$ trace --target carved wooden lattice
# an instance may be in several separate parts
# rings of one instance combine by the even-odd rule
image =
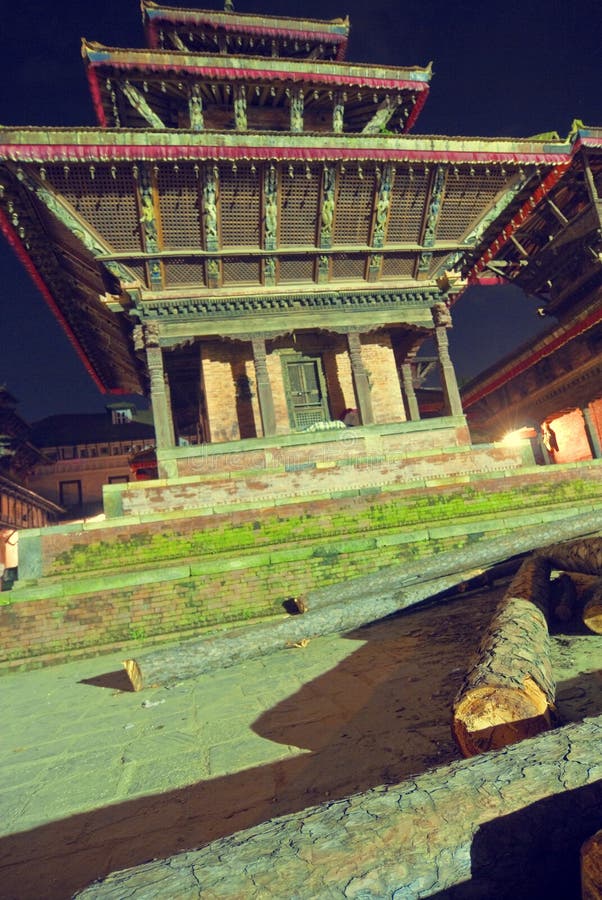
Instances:
[[[177,171],[172,164],[160,165],[157,180],[160,196],[161,219],[163,235],[163,244],[166,249],[187,248],[202,248],[202,237],[199,195],[199,181],[192,166],[179,164]]]
[[[60,191],[79,214],[95,228],[97,232],[117,250],[141,250],[139,214],[135,200],[132,174],[124,169],[110,171],[112,167],[100,165],[93,166],[75,165],[66,167],[55,165],[48,168],[47,173],[48,181]]]
[[[383,260],[382,275],[383,279],[401,278],[405,277],[410,278],[413,276],[415,261],[415,256],[389,256],[385,255]]]
[[[364,171],[361,178],[357,170],[347,169],[341,178],[338,194],[335,205],[334,234],[333,244],[365,244],[369,242],[371,226],[373,200],[375,188],[375,176],[373,171]]]
[[[318,193],[315,185],[319,183],[321,169],[316,166],[305,167],[301,165],[294,165],[289,168],[283,167],[281,178],[280,236],[279,242],[281,246],[307,245],[316,246],[316,222],[318,214]]]
[[[314,260],[310,257],[302,257],[282,257],[280,261],[279,272],[279,282],[284,283],[289,282],[304,281],[306,282],[314,280]]]
[[[437,271],[449,256],[449,252],[445,251],[441,252],[433,252],[431,260],[428,270],[429,276],[434,276]]]
[[[364,255],[334,254],[332,258],[332,279],[337,280],[364,279],[366,261]]]
[[[444,197],[437,223],[436,234],[438,240],[457,240],[472,229],[483,215],[483,210],[493,203],[498,195],[507,187],[507,176],[503,176],[499,173],[481,168],[477,173],[472,175],[466,170],[456,172],[452,169],[448,174]]]
[[[178,285],[189,285],[204,286],[205,282],[205,270],[203,260],[195,260],[185,259],[183,260],[169,260],[164,263],[165,282],[167,287],[172,287]]]
[[[260,171],[251,171],[250,164],[239,163],[235,171],[230,168],[225,167],[220,171],[219,188],[222,215],[221,238],[223,246],[249,246],[260,247]]]
[[[135,278],[139,280],[142,284],[146,284],[146,270],[143,264],[134,263],[130,263],[129,261],[125,263],[127,268],[131,271]]]
[[[231,258],[223,260],[223,284],[260,284],[260,264],[258,259]]]
[[[424,214],[424,205],[428,186],[429,176],[421,166],[417,171],[398,171],[395,177],[391,200],[387,234],[387,243],[411,242],[416,244],[420,241],[422,223]]]

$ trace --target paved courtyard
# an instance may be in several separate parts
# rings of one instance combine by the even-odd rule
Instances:
[[[3,751],[0,757],[0,892],[3,900],[63,899],[109,872],[196,847],[272,817],[413,775],[460,758],[450,734],[450,708],[468,661],[504,588],[466,594],[446,603],[415,609],[344,635],[329,636],[170,686],[131,693],[121,666],[122,655],[105,656],[3,677]],[[602,712],[601,637],[568,633],[554,638],[559,715],[563,723]]]

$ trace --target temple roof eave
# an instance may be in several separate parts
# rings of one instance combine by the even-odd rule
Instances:
[[[349,64],[324,60],[300,60],[230,55],[226,57],[173,50],[168,51],[160,50],[112,48],[83,38],[82,43],[82,55],[86,63],[91,67],[107,66],[126,71],[133,69],[160,72],[172,71],[176,73],[203,74],[209,72],[214,77],[223,73],[224,78],[251,78],[265,77],[312,81],[329,80],[343,85],[374,86],[382,82],[382,86],[391,88],[406,82],[429,83],[432,77],[432,66],[377,66],[360,63]]]
[[[329,20],[280,16],[268,16],[215,10],[193,9],[182,7],[169,7],[153,3],[148,0],[142,0],[141,7],[144,23],[149,24],[161,21],[176,25],[220,27],[225,30],[248,31],[257,30],[263,33],[276,32],[284,35],[288,34],[302,38],[307,34],[327,36],[329,40],[347,40],[349,33],[350,25],[348,17]]]
[[[83,129],[41,128],[36,126],[25,128],[0,127],[0,159],[18,162],[135,160],[271,159],[310,160],[375,160],[466,163],[499,162],[510,165],[530,164],[551,166],[566,165],[570,158],[571,145],[521,139],[402,135],[345,135],[306,133],[295,135],[294,145],[286,132],[194,132],[174,130],[138,130],[87,128]]]

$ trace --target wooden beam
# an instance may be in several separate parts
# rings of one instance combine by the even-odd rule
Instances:
[[[165,129],[165,125],[159,116],[153,111],[144,97],[129,81],[120,82],[120,89],[133,108],[139,113],[152,128]]]

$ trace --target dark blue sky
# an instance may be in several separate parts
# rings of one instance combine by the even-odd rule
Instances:
[[[502,3],[430,0],[371,0],[234,0],[237,11],[323,18],[350,15],[352,28],[348,59],[401,65],[425,65],[432,59],[434,72],[430,95],[414,133],[523,137],[551,129],[567,135],[574,117],[592,125],[602,125],[602,56],[600,45],[602,10],[599,0],[506,0]],[[81,35],[111,46],[143,46],[143,34],[138,0],[104,0],[99,5],[72,0],[21,0],[9,3],[2,16],[5,38],[0,56],[0,123],[7,125],[95,125],[79,48]],[[20,413],[31,420],[54,412],[100,411],[107,399],[99,394],[25,272],[7,245],[0,241],[0,307],[2,311],[0,380],[20,401]],[[455,309],[451,348],[460,379],[470,377],[550,323],[535,317],[535,303],[504,287],[466,293]],[[222,9],[224,4],[180,1],[172,5]]]

